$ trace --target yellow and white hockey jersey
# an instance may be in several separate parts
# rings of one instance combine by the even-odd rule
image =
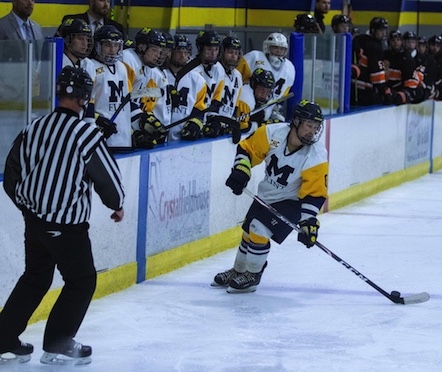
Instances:
[[[242,75],[244,82],[248,82],[253,73],[258,67],[272,72],[275,79],[275,87],[273,90],[273,99],[277,99],[289,93],[290,89],[294,82],[295,78],[295,69],[293,63],[286,58],[280,69],[275,69],[270,63],[263,51],[253,50],[243,55],[237,68]]]
[[[264,125],[259,128],[250,136],[239,143],[235,163],[248,156],[252,167],[265,160],[265,178],[258,185],[258,196],[270,204],[286,200],[300,200],[302,204],[301,208],[302,212],[301,220],[314,216],[319,212],[327,196],[327,188],[328,168],[327,151],[322,141],[309,146],[305,145],[293,153],[288,153],[287,146],[287,138],[291,129],[287,123]]]
[[[224,87],[222,96],[221,101],[222,105],[219,109],[218,114],[224,116],[230,117],[234,117],[238,103],[238,101],[243,83],[242,77],[238,70],[234,69],[229,73],[225,72],[224,77]]]
[[[108,119],[110,119],[119,106],[122,100],[132,89],[132,83],[134,76],[133,70],[121,61],[118,61],[114,64],[108,65],[97,60],[93,59],[96,75],[94,87],[94,95],[93,99],[95,107],[95,113],[100,114]],[[141,113],[141,111],[133,112],[130,102],[124,106],[124,107],[114,120],[117,127],[118,132],[107,139],[107,144],[109,147],[124,148],[132,148],[131,131],[131,125],[132,117]]]
[[[210,70],[206,70],[202,64],[198,65],[194,70],[198,72],[202,76],[206,82],[207,87],[206,100],[206,106],[209,107],[212,101],[216,101],[221,102],[221,100],[224,88],[224,78],[225,72],[220,62],[216,62],[213,66],[211,66]]]
[[[168,83],[167,96],[170,101],[170,89],[176,89],[179,93],[179,97],[180,97],[178,106],[172,108],[171,101],[170,104],[171,112],[169,112],[170,118],[170,124],[184,118],[192,114],[194,109],[202,112],[206,107],[205,99],[206,101],[207,86],[205,81],[201,75],[196,71],[192,70],[187,73],[179,80],[178,84],[175,88],[176,78],[170,69],[165,69],[164,72],[166,74]],[[170,129],[168,136],[169,141],[179,140],[181,139],[180,132],[185,123],[183,123]]]

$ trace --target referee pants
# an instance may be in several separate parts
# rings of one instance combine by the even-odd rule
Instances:
[[[43,344],[43,349],[68,342],[75,336],[83,320],[92,298],[96,285],[96,275],[88,232],[89,226],[87,222],[76,225],[63,225],[45,222],[29,212],[25,212],[25,271],[18,281],[0,314],[0,351],[14,349],[20,345],[19,337],[24,331],[30,318],[51,286],[56,266],[64,281],[64,285],[58,298],[53,306],[47,321]]]

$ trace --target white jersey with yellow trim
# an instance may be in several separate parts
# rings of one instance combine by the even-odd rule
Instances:
[[[221,100],[222,105],[219,109],[218,114],[229,117],[234,117],[236,108],[238,104],[238,99],[240,95],[241,89],[243,85],[242,75],[240,74],[238,70],[234,69],[229,72],[230,73],[225,72],[224,77],[224,88]]]
[[[119,107],[122,100],[132,89],[133,70],[119,60],[114,64],[108,65],[97,60],[93,59],[96,75],[94,87],[94,95],[93,99],[95,107],[95,112],[109,119]],[[114,120],[117,127],[118,132],[107,139],[107,145],[110,147],[121,147],[128,148],[132,147],[131,134],[131,119],[132,115],[130,102],[124,106],[124,107]]]
[[[207,86],[206,103],[207,107],[209,107],[212,101],[216,101],[221,102],[222,96],[224,89],[224,79],[225,71],[220,62],[216,62],[215,64],[210,67],[210,69],[205,69],[202,64],[198,65],[194,70],[198,72],[202,76],[206,82]]]
[[[240,142],[239,146],[248,153],[253,167],[265,160],[265,176],[258,186],[258,196],[270,204],[289,199],[298,200],[310,197],[327,198],[327,181],[328,169],[327,150],[322,142],[318,142],[311,145],[305,145],[296,152],[289,154],[287,147],[287,138],[291,129],[288,123],[263,125],[250,136]]]
[[[180,79],[177,87],[175,87],[176,77],[170,69],[165,69],[164,72],[166,74],[168,83],[168,98],[170,101],[170,96],[169,91],[172,89],[177,89],[180,98],[178,106],[172,108],[171,103],[169,106],[171,110],[169,112],[171,124],[172,123],[191,115],[193,110],[196,109],[202,112],[206,107],[205,99],[206,99],[207,86],[205,81],[201,75],[195,70],[191,70]],[[169,141],[179,140],[181,139],[180,132],[185,123],[183,123],[170,129],[168,137]]]
[[[242,75],[244,82],[248,82],[252,74],[258,67],[272,72],[275,79],[275,87],[273,90],[273,98],[277,99],[289,93],[290,89],[295,81],[295,69],[293,63],[286,58],[278,70],[273,67],[270,63],[264,52],[256,50],[252,50],[241,58],[239,65],[237,68]]]
[[[80,59],[79,58],[80,63],[79,65],[74,63],[66,54],[63,54],[62,67],[70,66],[83,68],[90,76],[92,80],[95,80],[95,66],[91,59],[87,58],[88,57]]]
[[[250,117],[247,114],[258,108],[253,89],[251,87],[249,84],[244,84],[239,97],[238,102],[238,106],[237,117],[241,117],[242,115],[247,115],[245,118],[239,122],[241,131],[252,134],[258,127],[263,122],[269,119],[271,115],[273,107],[270,106],[263,110],[263,119],[258,123],[255,121],[250,121]]]

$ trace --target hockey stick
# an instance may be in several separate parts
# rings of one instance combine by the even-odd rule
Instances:
[[[194,113],[193,113],[166,126],[165,127],[166,130],[168,130],[191,119],[209,112],[213,112],[217,110],[217,108],[212,106],[209,106],[209,107],[201,111]]]
[[[110,120],[110,121],[114,122],[115,119],[122,110],[127,103],[132,99],[140,98],[145,97],[152,97],[157,98],[162,96],[161,89],[159,88],[140,88],[142,89],[134,90],[126,95],[121,101],[120,105],[119,106],[112,116]]]
[[[352,272],[358,277],[393,302],[397,304],[413,304],[425,302],[429,300],[430,296],[427,292],[423,292],[404,297],[401,297],[400,292],[396,291],[389,293],[384,290],[369,279],[326,247],[317,241],[316,241],[315,245],[345,267]],[[270,205],[246,188],[243,191],[252,198],[289,226],[299,233],[303,233],[303,230],[296,225]]]

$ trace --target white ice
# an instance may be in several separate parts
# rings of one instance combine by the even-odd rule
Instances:
[[[430,293],[431,299],[425,303],[413,305],[399,305],[392,302],[317,247],[308,250],[298,242],[295,232],[280,246],[273,244],[269,257],[269,263],[257,292],[246,294],[227,294],[225,290],[209,287],[215,273],[231,267],[236,252],[235,248],[135,286],[92,303],[76,339],[93,347],[92,364],[79,367],[55,367],[39,364],[45,321],[30,325],[20,338],[35,345],[31,362],[7,370],[30,371],[164,372],[174,371],[193,372],[271,372],[275,371],[368,372],[434,372],[442,370],[442,298],[441,282],[442,262],[442,173],[438,172],[381,193],[351,206],[320,216],[319,241],[387,292],[398,290],[404,296],[425,291]]]

